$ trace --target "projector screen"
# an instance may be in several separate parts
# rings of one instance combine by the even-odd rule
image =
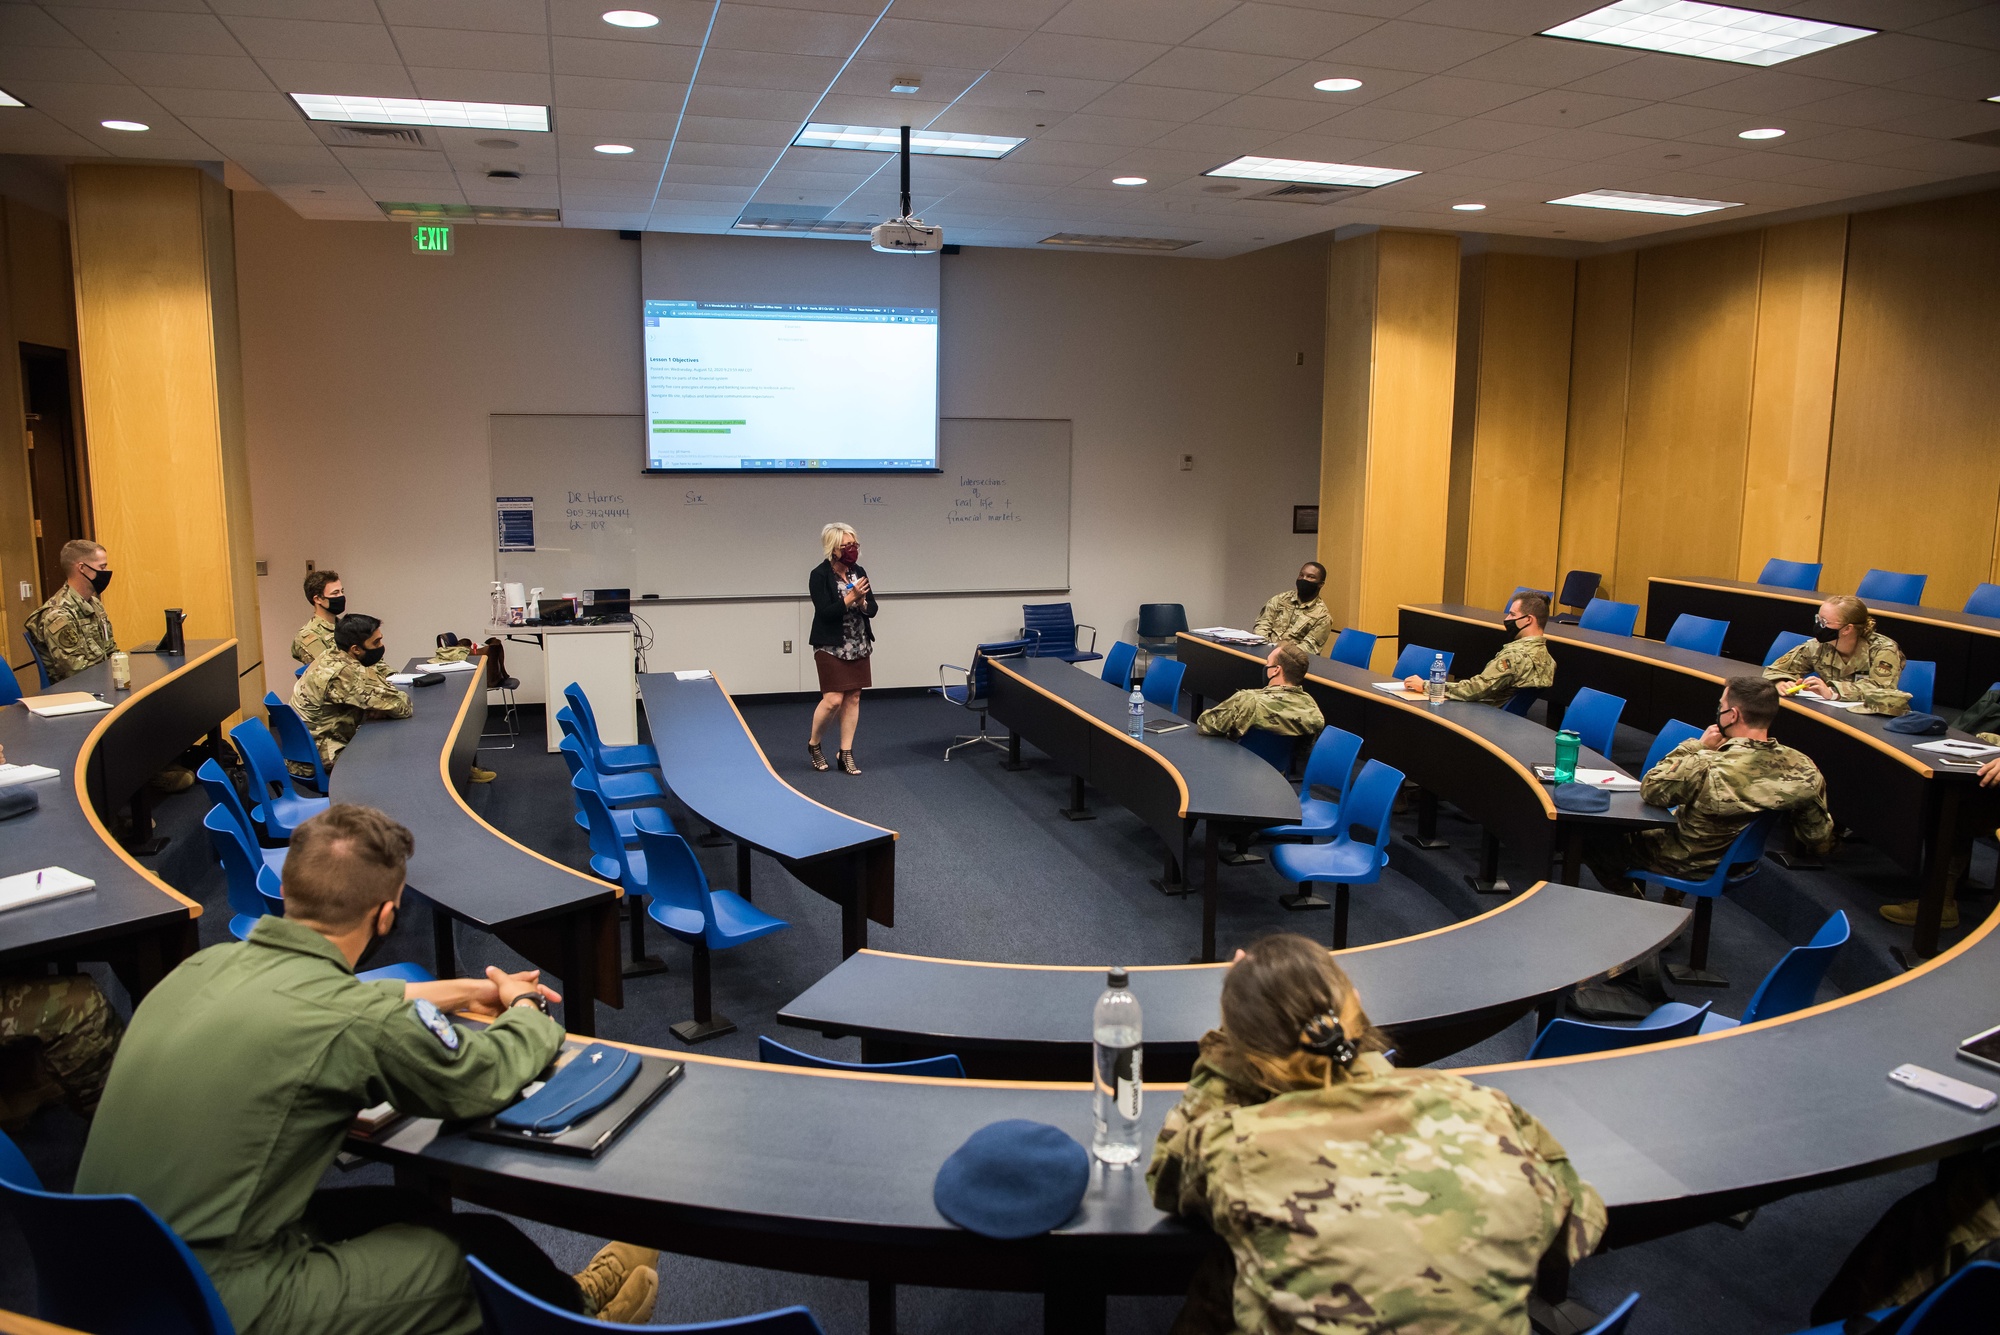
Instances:
[[[646,365],[646,472],[887,471],[938,469],[938,310],[935,306],[653,299],[644,300],[644,353]]]

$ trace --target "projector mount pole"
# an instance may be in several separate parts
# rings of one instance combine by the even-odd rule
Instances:
[[[901,126],[901,216],[907,218],[911,216],[911,193],[910,172],[911,128],[908,124]]]

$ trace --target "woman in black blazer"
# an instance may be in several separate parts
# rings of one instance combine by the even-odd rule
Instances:
[[[836,760],[843,773],[860,775],[852,750],[862,690],[872,685],[869,660],[873,641],[872,620],[878,609],[865,569],[858,564],[858,535],[850,525],[836,522],[824,526],[821,543],[827,558],[809,573],[809,592],[815,608],[810,638],[822,696],[814,711],[808,747],[812,767],[821,771],[830,768],[819,743],[827,721],[838,713],[840,741]]]

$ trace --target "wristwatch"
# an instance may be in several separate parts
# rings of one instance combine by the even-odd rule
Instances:
[[[510,1005],[510,1009],[525,1004],[531,1005],[545,1016],[549,1014],[549,1005],[546,999],[538,992],[531,992],[516,998]]]

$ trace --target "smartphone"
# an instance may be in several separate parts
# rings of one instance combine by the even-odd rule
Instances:
[[[1912,1064],[1903,1064],[1887,1074],[1891,1081],[1982,1114],[1993,1108],[2000,1097],[1993,1092]]]
[[[1965,1040],[1957,1047],[1960,1058],[2000,1071],[2000,1024]]]

